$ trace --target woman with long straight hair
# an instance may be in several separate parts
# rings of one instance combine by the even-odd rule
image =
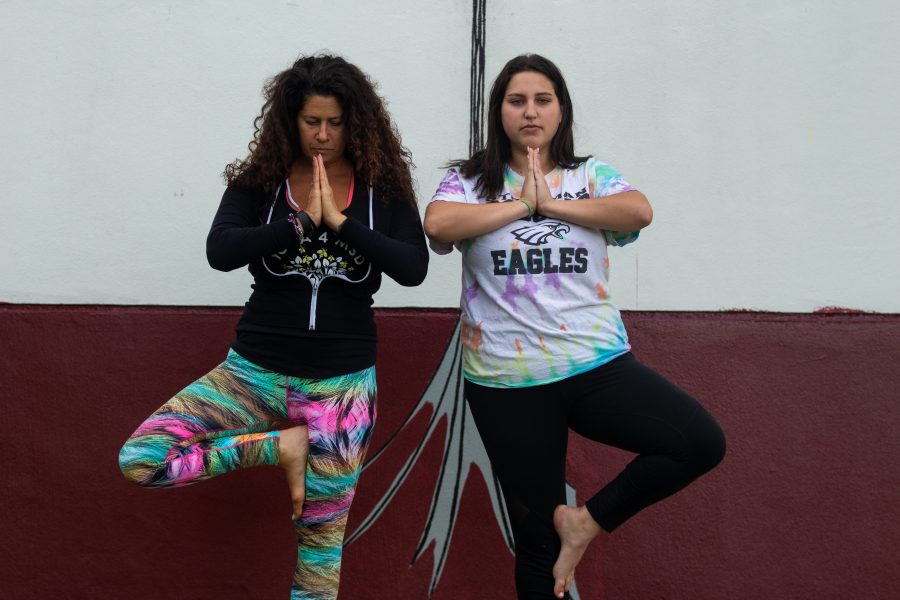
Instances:
[[[560,69],[544,57],[528,54],[511,59],[501,70],[489,95],[487,145],[469,158],[453,162],[426,211],[424,226],[434,251],[444,255],[456,247],[462,255],[461,334],[464,353],[465,395],[507,503],[515,540],[516,586],[520,599],[566,598],[577,566],[590,541],[603,532],[610,533],[642,509],[678,491],[721,461],[725,450],[724,435],[716,422],[693,398],[632,356],[625,328],[609,293],[607,246],[632,243],[653,218],[650,203],[611,166],[589,156],[577,156],[574,151],[572,103]],[[637,453],[628,467],[580,506],[566,506],[565,470],[568,429],[589,439]]]
[[[406,287],[420,284],[426,276],[428,255],[411,179],[411,160],[373,84],[361,70],[338,56],[305,56],[269,81],[248,157],[225,167],[226,188],[207,239],[207,257],[212,268],[227,271],[247,266],[254,278],[253,290],[236,327],[236,337],[223,363],[182,390],[140,425],[120,451],[120,467],[128,480],[145,487],[172,487],[193,483],[242,468],[274,464],[284,469],[291,495],[298,548],[291,598],[323,600],[337,598],[343,539],[348,513],[376,416],[376,333],[372,304],[384,273]]]

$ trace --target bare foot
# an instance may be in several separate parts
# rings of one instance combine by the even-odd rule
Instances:
[[[554,593],[558,598],[563,598],[570,587],[574,578],[574,571],[590,541],[600,533],[601,529],[585,507],[572,507],[564,505],[558,505],[554,511],[553,520],[554,526],[561,540],[561,548],[559,556],[551,572],[555,580]]]
[[[285,472],[291,495],[293,507],[293,519],[299,519],[302,513],[302,509],[305,498],[305,478],[309,445],[307,426],[303,425],[280,431],[279,450],[279,465]]]

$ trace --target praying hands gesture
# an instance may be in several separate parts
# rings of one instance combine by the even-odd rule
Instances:
[[[306,211],[317,227],[323,223],[331,229],[336,232],[347,218],[335,207],[333,191],[328,180],[327,173],[322,156],[317,154],[312,158],[313,168],[313,180],[310,190],[308,205]]]
[[[540,148],[535,148],[527,147],[527,162],[528,166],[520,198],[531,208],[531,214],[543,214],[542,210],[550,204],[553,200],[549,187],[546,182],[541,165]]]

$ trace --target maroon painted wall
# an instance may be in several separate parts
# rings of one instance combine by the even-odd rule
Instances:
[[[880,315],[778,315],[751,313],[625,313],[636,355],[700,398],[721,423],[730,441],[727,458],[716,470],[666,502],[651,508],[590,549],[577,573],[581,599],[900,598],[900,434],[900,368],[900,317]],[[238,309],[23,306],[0,305],[0,383],[2,387],[0,596],[20,600],[59,598],[228,599],[287,598],[294,557],[289,497],[278,469],[253,469],[177,490],[146,490],[128,485],[119,475],[116,460],[119,446],[143,417],[222,358],[230,340]],[[442,459],[442,434],[427,442],[422,458],[380,520],[345,552],[342,599],[426,598],[433,565],[429,552],[411,566]],[[382,343],[379,356],[379,418],[374,443],[377,448],[391,437],[422,393],[455,326],[455,311],[382,310],[377,314]],[[446,566],[432,599],[512,598],[512,560],[490,510],[486,485],[475,472],[467,480]],[[363,477],[351,517],[351,530],[379,498],[421,436],[428,414],[420,415]],[[569,480],[582,494],[603,484],[630,458],[625,453],[593,445],[572,435]]]

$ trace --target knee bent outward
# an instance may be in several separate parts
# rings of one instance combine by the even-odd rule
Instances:
[[[688,459],[696,470],[698,476],[709,471],[718,465],[724,458],[726,451],[726,438],[719,424],[705,411],[699,414],[690,428],[687,441],[688,445]]]
[[[128,482],[144,487],[150,487],[153,473],[155,468],[148,466],[145,462],[134,456],[126,444],[120,451],[118,459],[120,469],[123,475]]]

